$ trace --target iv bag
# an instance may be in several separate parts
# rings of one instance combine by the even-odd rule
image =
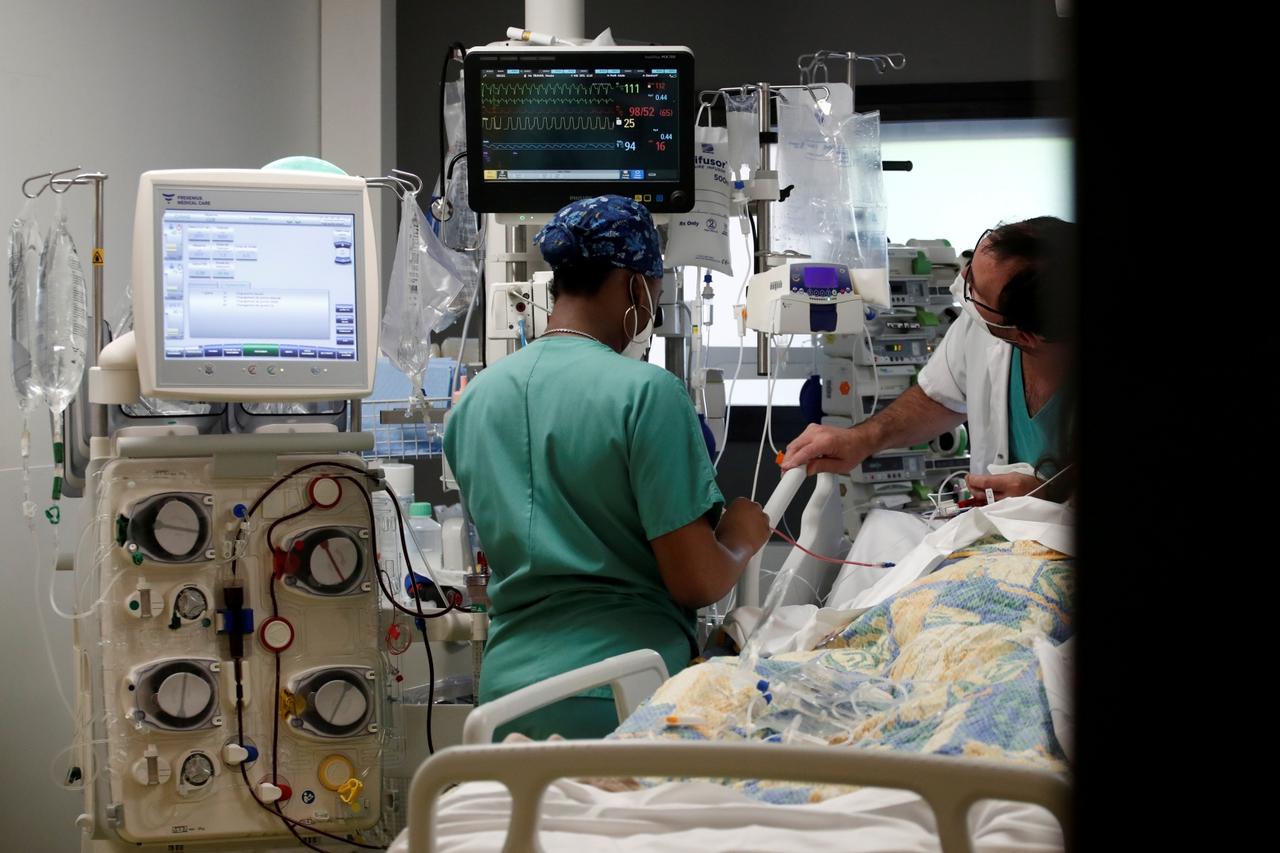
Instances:
[[[730,190],[727,133],[724,128],[697,126],[695,132],[695,203],[688,213],[674,215],[668,231],[668,240],[664,258],[666,264],[672,267],[695,266],[713,269],[727,275],[732,275],[728,226],[730,214]]]
[[[740,95],[724,94],[728,140],[728,155],[729,167],[744,181],[750,173],[754,173],[759,167],[760,158],[759,97],[755,92],[746,92]]]
[[[849,266],[856,292],[869,304],[888,306],[891,302],[888,275],[887,204],[884,194],[880,138],[880,115],[878,111],[865,114],[854,114],[840,125],[839,136],[848,163],[840,171],[840,196],[843,203],[835,209],[837,215],[825,225],[835,248],[833,261]]]
[[[779,184],[795,186],[787,202],[774,206],[772,250],[795,250],[816,261],[846,264],[850,269],[856,291],[870,304],[889,305],[887,232],[879,133],[879,113],[855,114],[851,111],[852,95],[846,84],[830,84],[831,98],[817,103],[807,93],[793,94],[779,105]]]
[[[461,288],[445,308],[440,329],[451,324],[466,312],[473,300],[479,283],[483,266],[486,224],[485,217],[474,212],[469,204],[469,176],[467,158],[462,156],[456,161],[444,195],[453,208],[451,218],[438,223],[438,234],[443,244],[452,254],[455,266],[463,281]],[[466,150],[464,80],[460,79],[446,85],[444,108],[448,144],[446,166]],[[435,187],[438,196],[443,175]]]
[[[446,198],[452,203],[452,217],[440,223],[439,236],[445,246],[454,251],[468,251],[483,247],[484,218],[476,214],[469,205],[467,158],[461,156],[454,165],[447,187]],[[464,81],[460,79],[447,85],[445,91],[444,114],[448,145],[445,161],[446,165],[464,152],[466,144],[465,125]],[[441,176],[436,185],[436,195],[439,195]]]
[[[847,84],[829,84],[829,97],[817,100],[806,90],[780,93],[777,100],[778,120],[777,170],[779,187],[791,185],[795,187],[785,202],[773,205],[770,248],[775,251],[793,250],[809,256],[815,261],[833,262],[826,239],[817,230],[819,223],[826,215],[826,208],[839,203],[837,186],[840,159],[838,129],[840,123],[852,115],[852,91]]]
[[[79,389],[85,365],[87,319],[86,290],[82,267],[69,231],[62,197],[58,195],[54,218],[41,255],[36,291],[35,348],[33,355],[33,372],[34,380],[60,429],[60,416]]]
[[[428,225],[414,195],[407,193],[402,202],[400,227],[381,328],[381,351],[402,371],[413,379],[415,394],[421,395],[430,349],[430,333],[452,322],[446,310],[462,288],[464,279],[457,269],[454,256],[443,245]]]
[[[33,210],[34,200],[27,200],[10,230],[8,261],[11,302],[11,377],[19,408],[27,414],[41,397],[32,373],[32,311],[38,279],[40,258],[43,244]]]

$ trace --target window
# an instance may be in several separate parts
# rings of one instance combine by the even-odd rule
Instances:
[[[891,242],[902,243],[909,239],[948,239],[958,252],[969,249],[983,231],[1002,221],[1010,222],[1044,214],[1074,220],[1072,142],[1067,123],[1059,119],[1004,119],[1000,120],[901,122],[882,125],[882,160],[909,160],[914,164],[911,172],[886,172],[884,179],[889,206],[888,227]],[[722,368],[728,383],[737,364],[739,340],[732,310],[741,286],[750,273],[751,253],[748,236],[741,235],[736,221],[729,226],[734,276],[713,272],[708,366]],[[795,336],[788,355],[788,364],[774,388],[774,404],[795,406],[803,379],[813,372],[816,355],[810,338]],[[755,333],[748,330],[734,402],[738,405],[764,405],[767,381],[755,373]],[[696,269],[683,271],[685,298],[692,298],[702,288]],[[666,351],[657,338],[650,359],[662,366]]]

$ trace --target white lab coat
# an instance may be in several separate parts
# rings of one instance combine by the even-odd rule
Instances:
[[[987,474],[989,464],[1009,464],[1008,388],[1013,350],[1012,345],[991,335],[984,325],[976,323],[968,314],[963,312],[947,331],[940,346],[918,376],[918,384],[928,397],[954,411],[967,414],[972,473]]]

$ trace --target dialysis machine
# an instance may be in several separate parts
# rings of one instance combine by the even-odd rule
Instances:
[[[295,846],[299,838],[386,843],[392,828],[383,771],[401,748],[392,718],[395,689],[381,639],[394,619],[380,604],[380,549],[400,548],[397,534],[375,525],[372,499],[383,485],[359,454],[373,448],[370,433],[339,433],[334,425],[292,425],[277,432],[199,436],[194,426],[130,426],[94,440],[85,491],[88,526],[77,553],[76,577],[96,603],[76,625],[79,732],[86,810],[78,822],[99,849],[171,850],[202,846]],[[372,389],[377,347],[379,296],[375,243],[365,178],[321,173],[209,170],[145,172],[138,188],[133,253],[134,330],[108,345],[89,378],[91,404],[130,404],[140,396],[205,401],[353,399]]]

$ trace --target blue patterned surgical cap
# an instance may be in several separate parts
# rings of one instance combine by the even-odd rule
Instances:
[[[662,260],[658,235],[648,209],[641,203],[616,195],[604,195],[574,202],[562,208],[534,238],[544,258],[553,269],[584,262],[602,262],[624,269],[634,270],[652,278],[662,278]]]

